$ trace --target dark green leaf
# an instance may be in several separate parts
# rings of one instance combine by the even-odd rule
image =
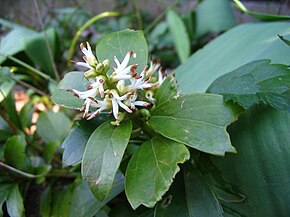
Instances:
[[[273,21],[286,20],[290,20],[290,16],[282,15],[269,14],[263,13],[254,12],[247,10],[247,8],[238,0],[233,0],[238,9],[245,13],[258,19],[264,21]]]
[[[14,97],[12,92],[10,92],[8,96],[7,95],[4,102],[5,106],[5,109],[8,115],[10,120],[16,128],[21,129],[22,129],[22,127],[21,123],[19,119],[18,112],[16,110]]]
[[[225,128],[236,119],[238,111],[224,103],[223,96],[211,94],[192,94],[190,95],[186,95],[172,100],[165,103],[152,112],[151,117],[149,120],[149,124],[153,127],[155,131],[168,138],[204,152],[216,155],[223,155],[227,152],[235,152],[235,148],[231,144],[229,136]]]
[[[73,191],[72,186],[68,186],[70,187],[62,188],[57,188],[53,189],[52,196],[51,212],[50,216],[59,217],[69,217],[69,209],[71,204]]]
[[[272,63],[289,64],[290,49],[277,37],[277,33],[286,36],[290,34],[290,27],[288,23],[276,22],[278,23],[262,23],[244,24],[230,30],[225,33],[208,44],[202,49],[198,51],[189,58],[187,62],[179,67],[175,70],[178,83],[183,93],[201,92],[205,92],[211,83],[220,76],[233,70],[251,61],[262,59],[271,59]]]
[[[227,30],[231,28],[235,25],[235,20],[233,12],[230,3],[230,1],[226,0],[204,0],[199,4],[198,5],[196,11],[196,36],[199,37],[204,35],[205,34],[213,32],[219,32]]]
[[[174,77],[170,75],[170,76],[167,77],[159,88],[155,96],[156,100],[156,104],[155,102],[156,107],[157,107],[169,101],[174,97],[177,96],[177,85],[176,81]]]
[[[60,111],[56,113],[52,111],[48,111],[46,112],[42,112],[39,117],[37,124],[37,131],[39,135],[43,138],[45,142],[56,142],[61,143],[64,139],[69,133],[69,130],[71,126],[71,122],[68,118],[64,113]]]
[[[30,101],[26,103],[21,110],[19,114],[19,119],[23,128],[29,127],[31,125],[32,115],[34,111],[33,107],[33,103]]]
[[[192,165],[188,165],[184,170],[184,174],[178,174],[171,188],[160,203],[158,203],[156,214],[156,216],[161,217],[201,217],[223,217],[223,210],[211,188],[209,184],[205,180],[202,175],[197,168]]]
[[[51,215],[50,216],[51,208],[51,201],[52,197],[51,186],[48,186],[42,193],[40,199],[40,208],[39,206],[41,216],[44,217],[50,217]]]
[[[8,212],[10,216],[17,217],[22,217],[24,214],[24,207],[22,198],[20,194],[18,185],[13,185],[13,187],[11,187],[9,194],[8,193],[6,204],[7,208],[7,212]]]
[[[113,182],[118,169],[122,159],[124,152],[129,141],[132,129],[132,125],[130,121],[123,123],[119,126],[113,126],[109,120],[97,128],[90,137],[86,146],[82,162],[82,175],[85,180],[87,180],[93,192],[97,199],[103,201],[106,196],[108,196],[112,188]]]
[[[182,163],[189,159],[189,151],[183,144],[161,137],[154,137],[154,138],[144,143],[133,156],[130,161],[127,168],[126,174],[125,189],[127,197],[133,209],[135,209],[142,204],[148,207],[153,207],[162,197],[169,188],[173,180],[179,169],[178,163]]]
[[[3,215],[2,207],[4,203],[7,199],[7,197],[9,194],[11,188],[11,184],[2,184],[1,182],[0,191],[0,216],[4,216]]]
[[[119,171],[116,175],[111,193],[106,197],[104,201],[98,201],[92,193],[87,182],[84,181],[76,187],[73,193],[72,202],[69,211],[69,216],[72,217],[78,217],[82,216],[87,217],[92,217],[97,212],[107,203],[117,195],[123,191],[124,189],[124,178],[123,176]]]
[[[24,41],[25,47],[25,52],[34,63],[35,65],[39,65],[43,71],[44,71],[54,77],[53,60],[56,52],[57,46],[56,42],[57,38],[56,32],[53,28],[49,28],[51,29],[46,30],[46,33],[42,32],[37,34],[32,37],[29,38]],[[47,39],[50,47],[50,52],[46,41]]]
[[[81,161],[84,153],[85,147],[90,136],[95,129],[102,123],[108,119],[107,117],[103,116],[97,116],[99,117],[91,121],[84,120],[80,122],[76,128],[72,130],[72,132],[67,136],[62,145],[62,148],[64,148],[64,150],[62,158],[62,162],[64,167],[72,165],[77,163]]]
[[[249,63],[231,72],[220,77],[212,83],[208,90],[210,92],[223,95],[226,101],[231,100],[238,103],[245,108],[248,108],[253,105],[261,103],[269,105],[277,109],[285,109],[290,111],[290,100],[289,96],[290,80],[290,71],[286,65],[276,65],[270,64],[270,60],[257,60]]]
[[[176,12],[172,10],[168,10],[167,15],[167,20],[170,31],[171,35],[172,34],[175,45],[180,61],[183,62],[187,59],[190,54],[190,48],[191,48],[189,36],[186,30],[185,24],[184,24],[182,19],[180,17]]]
[[[262,216],[286,216],[289,214],[290,192],[289,184],[290,180],[290,164],[288,163],[290,155],[290,136],[289,132],[290,114],[284,111],[278,111],[268,108],[260,108],[254,107],[242,114],[237,122],[232,125],[229,130],[233,144],[237,148],[238,154],[234,156],[230,155],[224,158],[212,158],[214,164],[218,169],[225,182],[231,185],[233,190],[238,193],[244,195],[245,199],[238,202],[231,202],[231,199],[224,197],[221,201],[223,205],[238,213],[242,216],[251,216],[255,217]]]
[[[29,161],[26,155],[25,151],[27,143],[26,142],[24,134],[19,134],[21,135],[16,135],[9,138],[6,142],[4,146],[4,155],[6,163],[13,167],[14,167],[21,170],[27,170],[27,167],[29,163]]]
[[[8,34],[1,38],[0,45],[0,64],[4,62],[6,60],[6,56],[11,55],[13,55],[19,52],[24,50],[24,45],[23,41],[28,39],[36,35],[38,33],[34,31],[27,28],[21,27],[18,28],[16,28],[10,31]]]
[[[59,145],[59,143],[54,141],[50,142],[49,142],[44,145],[43,153],[43,157],[46,163],[50,163],[54,156],[57,149]]]
[[[148,49],[146,40],[142,31],[126,30],[122,30],[124,31],[115,32],[108,35],[103,38],[97,45],[96,50],[97,56],[99,61],[102,61],[106,59],[109,59],[113,67],[114,65],[114,56],[117,56],[118,60],[122,61],[128,51],[132,51],[137,54],[136,58],[131,58],[129,64],[138,64],[138,69],[143,69],[147,64],[148,53]],[[113,68],[111,66],[110,71],[113,71]]]

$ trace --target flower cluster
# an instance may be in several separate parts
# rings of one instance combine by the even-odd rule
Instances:
[[[114,71],[109,76],[108,72],[110,67],[110,63],[108,59],[103,61],[102,63],[99,63],[93,53],[88,42],[85,47],[82,43],[80,46],[81,50],[85,56],[83,58],[85,62],[74,62],[75,64],[88,68],[88,70],[83,73],[90,83],[86,91],[79,91],[75,89],[68,90],[74,93],[74,95],[84,100],[84,104],[80,110],[84,112],[83,117],[89,120],[93,118],[100,113],[104,111],[111,111],[116,121],[112,123],[118,125],[123,120],[127,113],[131,113],[139,107],[147,107],[155,104],[155,100],[154,95],[159,86],[161,85],[165,78],[161,70],[160,63],[159,61],[151,62],[149,67],[145,67],[139,74],[137,71],[138,64],[128,65],[131,58],[136,58],[136,54],[132,51],[128,51],[121,63],[115,55],[114,60],[116,67],[113,67]],[[158,76],[154,75],[158,72]]]

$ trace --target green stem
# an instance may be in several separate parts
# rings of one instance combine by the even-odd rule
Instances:
[[[11,172],[22,176],[26,178],[32,179],[37,178],[43,176],[41,175],[35,175],[28,173],[22,171],[8,165],[0,161],[0,167],[1,167]]]
[[[108,11],[99,14],[95,16],[86,22],[76,33],[72,41],[71,45],[69,49],[68,56],[68,65],[70,65],[70,61],[73,55],[76,44],[83,31],[86,29],[95,22],[99,20],[100,19],[107,17],[114,16],[120,16],[120,13],[116,12]]]
[[[143,29],[143,23],[140,11],[140,7],[139,9],[137,2],[136,4],[136,0],[132,0],[133,2],[133,8],[135,12],[136,17],[138,22],[138,29]]]

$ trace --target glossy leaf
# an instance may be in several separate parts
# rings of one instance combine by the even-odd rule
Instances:
[[[155,131],[168,138],[204,152],[216,155],[223,155],[227,152],[235,152],[235,148],[231,144],[229,136],[225,128],[236,119],[238,110],[237,112],[231,107],[223,102],[223,96],[212,94],[190,94],[192,95],[187,95],[174,99],[163,104],[153,111],[149,120],[149,124],[153,127]]]
[[[128,199],[133,209],[135,209],[142,204],[148,207],[153,207],[162,197],[169,188],[173,180],[179,169],[178,163],[182,163],[189,159],[189,152],[183,144],[158,136],[144,143],[133,156],[130,160],[126,171],[125,190]]]
[[[176,12],[171,9],[167,11],[167,20],[170,31],[173,37],[178,56],[181,62],[184,62],[188,57],[190,55],[190,51],[191,47],[189,36],[186,30],[185,24],[184,24],[182,19],[181,18]]]
[[[39,65],[43,71],[49,74],[53,77],[55,76],[54,74],[53,63],[51,58],[54,58],[56,53],[57,45],[57,37],[56,32],[53,28],[49,28],[51,29],[46,30],[46,33],[42,32],[37,34],[32,37],[29,38],[24,41],[25,47],[25,51],[26,53],[33,62],[35,65]],[[49,50],[47,46],[48,46],[46,41],[47,39],[50,47],[50,52]]]
[[[112,188],[113,182],[121,161],[127,145],[129,141],[132,129],[132,125],[130,121],[123,123],[119,126],[113,126],[109,120],[97,128],[93,133],[89,139],[86,146],[82,162],[82,175],[85,180],[89,183],[91,189],[95,196],[98,200],[103,201],[106,196],[108,196]]]
[[[208,90],[210,92],[223,95],[226,101],[231,100],[238,103],[246,109],[255,104],[266,104],[278,109],[284,109],[290,111],[290,100],[289,96],[290,80],[290,71],[286,65],[270,64],[270,60],[259,60],[257,61],[251,62],[235,70],[220,77],[212,83]]]
[[[112,73],[113,69],[112,65],[116,67],[116,64],[114,62],[114,56],[117,56],[118,60],[121,62],[125,56],[128,51],[132,51],[137,54],[136,58],[131,58],[129,64],[138,64],[138,68],[142,70],[147,64],[148,53],[148,49],[146,40],[142,31],[126,30],[122,31],[116,32],[110,34],[106,36],[97,44],[96,51],[97,57],[100,62],[106,59],[110,59],[111,66],[110,70]]]
[[[17,217],[22,217],[24,213],[24,208],[23,201],[21,195],[19,191],[19,189],[18,185],[13,185],[10,190],[9,195],[8,193],[6,204],[7,208],[7,212],[8,212],[10,216]]]
[[[9,138],[6,142],[4,146],[4,155],[6,163],[18,169],[27,169],[28,163],[28,159],[25,152],[26,146],[27,145],[24,134],[19,134],[21,135],[15,135]]]
[[[212,82],[220,76],[233,70],[249,62],[260,59],[271,59],[272,63],[276,63],[288,65],[289,63],[290,49],[276,35],[280,34],[289,39],[290,29],[288,23],[277,22],[275,23],[265,23],[243,24],[228,31],[209,43],[202,49],[193,54],[187,61],[175,70],[178,83],[183,93],[201,92],[205,92]]]
[[[156,104],[155,102],[156,107],[157,107],[171,100],[172,98],[177,96],[177,85],[176,81],[174,77],[170,75],[165,79],[160,87],[159,87],[157,92],[155,96],[156,100]]]
[[[84,101],[84,100],[80,99],[73,94],[73,93],[66,91],[70,89],[75,89],[79,91],[85,91],[87,87],[90,83],[89,82],[84,76],[83,72],[77,71],[73,71],[68,73],[64,76],[64,77],[60,82],[57,90],[53,92],[52,96],[52,100],[57,104],[63,107],[74,109],[81,108]]]
[[[205,34],[215,32],[219,32],[227,30],[231,28],[235,25],[235,20],[233,12],[230,3],[230,1],[226,0],[203,0],[202,2],[198,4],[196,11],[196,36],[199,37],[204,35]]]
[[[212,217],[224,217],[222,208],[209,184],[206,181],[202,175],[197,168],[192,165],[189,165],[183,169],[184,174],[178,174],[172,186],[161,202],[159,202],[156,211],[156,216],[161,217],[197,217],[201,216]]]
[[[254,107],[241,115],[238,121],[230,127],[230,133],[233,145],[237,148],[238,154],[234,156],[230,155],[224,158],[212,158],[214,164],[219,171],[220,175],[226,183],[230,184],[234,191],[246,197],[239,202],[233,202],[229,199],[224,197],[221,201],[223,205],[238,213],[242,216],[287,216],[289,213],[290,191],[289,187],[290,175],[290,165],[287,163],[290,156],[289,146],[290,142],[289,125],[290,121],[290,113],[263,107],[263,108]]]
[[[64,167],[72,165],[77,163],[81,161],[84,153],[85,147],[89,138],[95,129],[102,123],[108,119],[106,116],[97,116],[99,117],[91,121],[84,120],[79,122],[77,127],[73,129],[69,135],[67,136],[62,145],[62,148],[64,148],[64,150],[62,158],[62,162]]]
[[[116,175],[111,193],[102,202],[97,200],[94,195],[93,195],[87,182],[84,181],[77,186],[74,191],[73,194],[71,205],[69,211],[69,216],[72,217],[77,217],[81,216],[90,217],[94,216],[101,208],[113,198],[123,191],[124,189],[124,178],[123,176],[119,171]]]
[[[37,124],[37,131],[39,135],[43,138],[45,142],[56,142],[61,143],[68,134],[71,126],[71,122],[68,118],[64,113],[60,111],[56,113],[52,111],[45,111],[47,112],[42,112],[39,117]]]
[[[21,110],[19,114],[19,119],[23,128],[29,127],[31,124],[32,119],[32,115],[34,111],[33,107],[33,103],[30,101],[26,103]]]
[[[0,45],[0,64],[1,64],[6,60],[6,56],[13,55],[20,52],[24,50],[24,40],[26,40],[36,35],[38,33],[34,31],[27,28],[21,27],[20,27],[12,29],[8,34],[1,38]]]

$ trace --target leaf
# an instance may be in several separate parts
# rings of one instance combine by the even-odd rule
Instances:
[[[81,108],[84,101],[75,96],[71,92],[67,92],[68,89],[75,89],[79,91],[84,91],[90,83],[89,82],[84,76],[83,72],[77,71],[73,71],[66,74],[59,84],[59,89],[53,92],[52,99],[55,103],[59,105],[67,108],[74,109]]]
[[[13,167],[14,167],[21,170],[25,170],[27,171],[29,163],[29,161],[26,155],[25,150],[27,145],[24,134],[18,134],[20,135],[15,135],[9,138],[8,139],[5,144],[4,147],[4,155],[6,163]]]
[[[95,196],[98,200],[103,201],[106,196],[108,196],[112,188],[113,182],[121,161],[127,145],[129,141],[132,129],[132,125],[130,121],[123,123],[119,126],[113,126],[109,120],[97,128],[93,133],[89,139],[87,143],[82,161],[82,175],[85,180],[89,183],[91,189]]]
[[[219,32],[227,30],[231,28],[235,25],[235,19],[230,3],[230,1],[226,0],[203,0],[202,2],[198,4],[196,11],[196,37],[199,37],[212,32]]]
[[[0,188],[0,205],[1,209],[0,210],[0,216],[4,216],[3,215],[2,207],[4,203],[7,199],[7,197],[9,194],[9,192],[11,188],[11,184],[5,184],[1,183]]]
[[[168,138],[204,152],[216,155],[223,155],[227,152],[235,152],[235,148],[231,144],[229,136],[225,128],[236,119],[238,110],[236,111],[228,105],[223,102],[223,97],[219,95],[209,94],[192,94],[190,95],[186,95],[170,101],[161,105],[152,112],[151,117],[148,122],[156,132]]]
[[[114,65],[114,56],[117,56],[118,60],[121,62],[125,56],[128,51],[134,51],[137,55],[135,59],[131,58],[129,65],[134,64],[138,64],[138,69],[143,69],[147,64],[148,53],[148,49],[146,40],[142,31],[126,30],[116,32],[109,34],[102,39],[97,45],[96,50],[97,57],[100,62],[108,58],[113,67]],[[110,67],[110,72],[112,72],[114,68]]]
[[[210,92],[223,95],[226,101],[231,100],[238,103],[245,108],[261,103],[269,105],[277,109],[285,109],[290,111],[290,99],[288,94],[290,86],[290,71],[286,65],[270,64],[270,60],[257,60],[249,63],[235,70],[220,77],[212,83],[208,90]]]
[[[156,211],[156,216],[161,217],[201,217],[224,217],[222,208],[209,184],[205,180],[201,173],[194,165],[189,165],[184,168],[184,174],[178,174],[174,181],[174,182],[168,193],[166,194],[161,202],[159,202]]]
[[[77,163],[81,161],[84,153],[85,147],[89,138],[95,129],[102,123],[108,119],[104,116],[99,115],[98,118],[96,118],[91,121],[84,120],[80,122],[76,128],[72,130],[72,132],[67,136],[62,145],[62,148],[64,148],[64,153],[63,151],[62,159],[63,167],[69,166]]]
[[[177,13],[171,9],[167,11],[167,20],[170,31],[171,35],[172,34],[175,45],[180,61],[183,62],[189,57],[191,48],[189,36],[186,30],[185,23],[184,25],[183,21]]]
[[[269,108],[253,107],[242,114],[237,122],[232,125],[229,130],[233,144],[239,153],[235,156],[229,155],[225,158],[218,158],[212,157],[212,161],[219,171],[225,182],[231,185],[233,190],[245,196],[245,200],[237,203],[227,202],[227,198],[221,201],[223,205],[238,213],[242,216],[287,216],[289,213],[290,191],[289,187],[290,175],[290,166],[288,162],[290,155],[290,135],[289,133],[290,113],[283,111],[279,111]]]
[[[73,193],[73,195],[71,205],[69,211],[69,216],[72,217],[78,217],[82,216],[87,217],[91,217],[95,215],[102,207],[124,190],[124,178],[123,176],[119,171],[116,175],[111,193],[102,202],[97,200],[94,195],[93,195],[87,182],[83,181],[76,187]]]
[[[9,118],[9,119],[15,127],[21,130],[22,128],[23,130],[19,117],[18,112],[16,110],[15,102],[14,97],[12,92],[11,91],[7,97],[6,95],[4,102],[6,113],[8,114]]]
[[[28,56],[33,62],[35,65],[39,65],[41,69],[45,72],[49,74],[53,77],[55,77],[53,66],[53,60],[56,54],[57,44],[57,35],[55,29],[51,28],[45,31],[45,33],[43,32],[37,34],[32,37],[29,38],[24,41],[25,47],[25,51]],[[50,47],[50,51],[49,49],[46,40],[48,40],[49,45]]]
[[[156,101],[155,105],[156,105],[155,109],[156,108],[169,101],[175,97],[177,96],[177,85],[176,81],[174,77],[170,75],[166,78],[158,89],[156,95],[155,94]]]
[[[254,17],[262,21],[269,21],[290,20],[290,16],[282,15],[269,14],[263,13],[254,12],[250,11],[238,0],[233,0],[234,4],[236,5],[238,9],[244,13]]]
[[[144,143],[132,157],[129,162],[126,172],[125,187],[125,191],[128,199],[133,209],[135,209],[142,204],[148,207],[153,207],[162,197],[169,188],[175,176],[179,170],[178,163],[183,163],[190,158],[189,151],[183,144],[161,137],[155,137]]]
[[[288,38],[290,31],[290,27],[287,23],[277,22],[275,23],[263,23],[243,24],[228,31],[209,43],[202,49],[193,54],[187,61],[175,70],[178,83],[183,93],[201,92],[205,92],[212,82],[220,76],[233,70],[249,62],[260,59],[271,59],[272,63],[289,64],[290,49],[277,37],[277,34],[281,34]],[[226,52],[224,48],[228,48]]]
[[[45,188],[45,189],[42,193],[40,199],[40,205],[39,207],[41,216],[44,217],[50,217],[51,208],[52,196],[51,186],[49,184],[49,186]]]
[[[61,143],[69,133],[69,130],[71,126],[71,122],[68,118],[64,113],[60,111],[56,113],[52,111],[45,111],[47,112],[42,112],[39,117],[37,124],[37,131],[39,135],[43,138],[45,142],[49,143],[50,142],[56,142]]]
[[[20,194],[18,185],[13,185],[10,190],[9,195],[8,193],[6,204],[7,208],[7,212],[8,212],[10,216],[17,217],[22,217],[24,214],[24,207],[22,198]]]
[[[10,92],[15,84],[15,80],[14,82],[11,78],[10,68],[6,67],[1,67],[0,70],[0,102],[2,102],[6,96],[8,96]],[[1,59],[1,55],[0,57]]]
[[[278,34],[278,36],[286,45],[290,46],[290,40],[285,39],[283,36]]]
[[[26,103],[21,110],[19,114],[19,119],[23,128],[25,129],[25,128],[30,126],[31,124],[32,119],[32,115],[34,111],[33,107],[33,103],[30,101]]]
[[[51,210],[50,216],[61,217],[68,217],[69,215],[69,208],[71,204],[72,199],[73,187],[72,185],[71,185],[67,187],[57,188],[53,189],[52,195],[52,199]]]
[[[0,44],[0,64],[1,64],[6,60],[6,56],[13,55],[20,52],[24,50],[24,40],[26,40],[36,35],[38,33],[34,31],[24,27],[18,27],[20,28],[15,28],[12,30],[1,39]]]

